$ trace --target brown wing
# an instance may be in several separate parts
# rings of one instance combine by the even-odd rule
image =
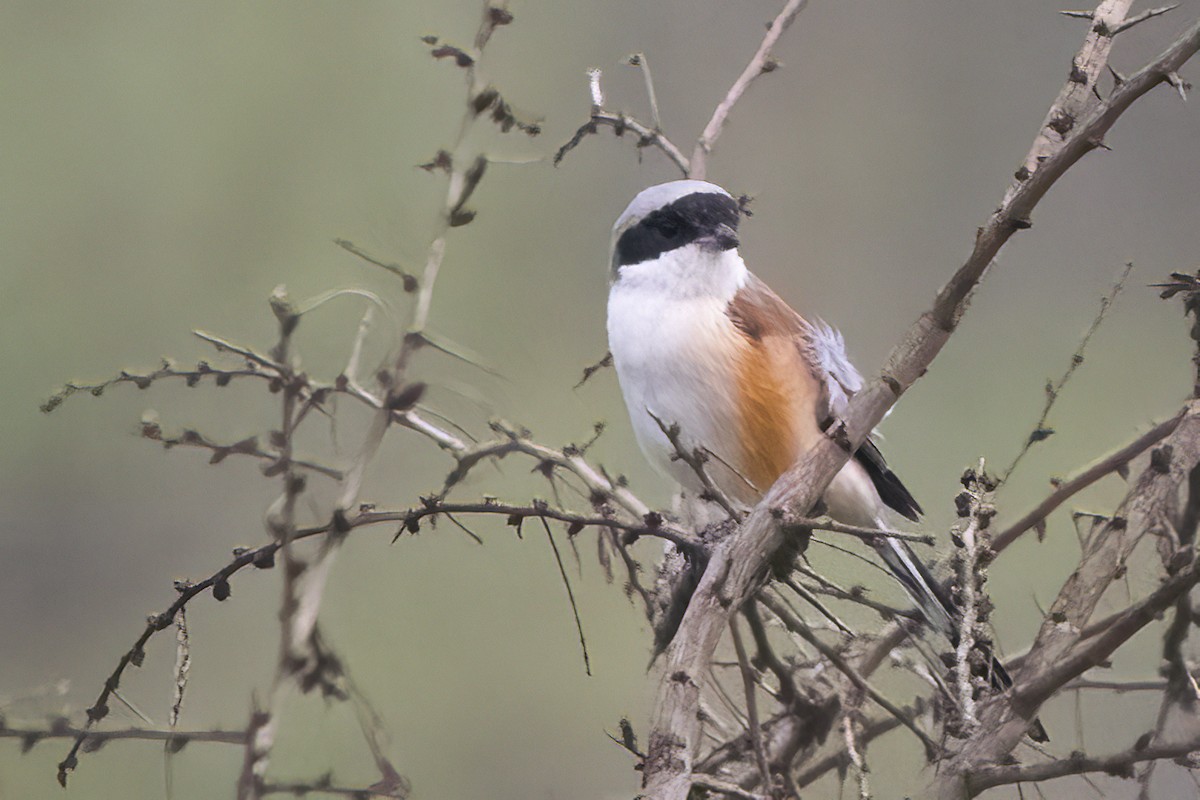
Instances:
[[[735,361],[738,389],[738,440],[741,446],[739,469],[759,493],[765,492],[799,455],[813,445],[820,433],[815,410],[826,405],[823,382],[797,346],[804,338],[805,321],[760,281],[750,276],[746,285],[738,291],[727,306],[726,315],[741,336]]]
[[[745,337],[749,346],[742,381],[749,385],[742,398],[746,422],[741,433],[750,451],[747,462],[754,465],[766,460],[768,464],[749,470],[754,483],[763,492],[812,441],[804,434],[827,427],[836,415],[843,413],[849,398],[862,386],[861,376],[848,360],[840,334],[820,322],[815,325],[804,319],[757,277],[750,275],[745,286],[731,300],[726,311],[732,323]],[[923,509],[887,464],[877,445],[869,438],[853,456],[866,470],[884,503],[914,522]],[[774,368],[795,371],[796,356],[807,374],[790,386],[781,386],[779,380],[761,376],[775,374]],[[793,421],[786,436],[772,417],[790,418],[798,407],[808,407],[809,420]],[[779,453],[782,444],[789,452]]]

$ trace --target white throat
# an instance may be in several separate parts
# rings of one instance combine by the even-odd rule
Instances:
[[[640,263],[621,266],[610,294],[627,293],[638,295],[656,295],[682,299],[710,298],[723,304],[728,302],[747,281],[748,271],[736,248],[714,252],[693,243]]]

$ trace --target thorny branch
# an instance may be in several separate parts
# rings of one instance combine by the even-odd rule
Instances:
[[[968,517],[966,525],[959,537],[962,544],[958,562],[958,585],[961,610],[960,633],[954,656],[954,676],[963,731],[969,734],[979,726],[976,709],[975,692],[978,683],[973,674],[971,656],[976,644],[976,626],[979,622],[980,608],[987,598],[982,594],[984,574],[981,570],[984,552],[988,549],[987,527],[994,509],[990,502],[990,492],[994,488],[984,470],[984,463],[981,458],[978,468],[965,479]]]
[[[600,126],[611,127],[619,137],[629,130],[638,136],[636,145],[639,149],[652,146],[663,152],[685,177],[703,180],[706,176],[708,159],[733,108],[756,78],[779,68],[779,63],[772,54],[775,45],[807,4],[808,0],[788,0],[783,9],[767,26],[767,32],[754,55],[717,106],[695,145],[690,159],[662,132],[658,119],[658,107],[644,54],[636,54],[629,59],[629,63],[641,67],[646,78],[647,94],[652,107],[653,125],[648,125],[625,113],[608,111],[604,107],[604,96],[600,85],[601,73],[599,69],[589,70],[589,87],[592,101],[590,117],[554,155],[554,165],[560,164],[565,155],[580,144],[585,136],[596,133]]]
[[[999,251],[1015,232],[1029,227],[1031,211],[1055,182],[1084,155],[1102,144],[1104,134],[1134,101],[1170,76],[1200,48],[1199,22],[1149,65],[1119,85],[1107,99],[1090,108],[1091,98],[1077,102],[1071,86],[1064,87],[1064,97],[1057,101],[1033,148],[1031,160],[1020,171],[1000,207],[978,232],[973,253],[938,294],[932,309],[922,316],[888,358],[881,376],[855,395],[844,417],[829,428],[831,435],[780,478],[739,529],[716,547],[664,660],[664,675],[656,697],[643,782],[646,793],[656,800],[684,800],[692,787],[695,755],[700,743],[700,725],[696,717],[704,672],[730,616],[760,585],[767,560],[778,547],[782,536],[770,510],[782,507],[802,511],[812,506],[836,472],[901,394],[922,375],[947,341],[965,310],[968,298]],[[1067,83],[1093,86],[1106,61],[1110,38],[1091,31]],[[947,798],[960,789],[948,788],[962,768],[954,764],[949,779],[941,779]],[[1107,3],[1097,11],[1098,19],[1104,19],[1119,3]],[[1029,715],[1007,745],[1014,745],[1033,715]],[[1124,7],[1115,12],[1114,26],[1124,18]],[[1047,128],[1058,137],[1043,144]]]
[[[106,716],[109,696],[114,694],[128,665],[141,665],[146,640],[181,617],[187,602],[210,588],[218,601],[230,597],[229,577],[246,566],[270,567],[278,554],[285,562],[279,664],[267,706],[256,710],[244,735],[246,753],[238,790],[241,797],[261,797],[287,785],[295,792],[304,784],[271,784],[264,777],[277,726],[280,702],[291,685],[363,703],[340,662],[320,636],[316,619],[337,544],[356,526],[399,520],[415,526],[420,514],[380,513],[356,503],[364,473],[390,425],[397,424],[428,437],[459,460],[458,478],[484,454],[451,432],[427,421],[415,408],[425,385],[407,378],[411,358],[424,343],[461,357],[426,331],[436,278],[444,256],[447,230],[470,222],[475,213],[466,206],[487,167],[487,158],[468,154],[467,133],[477,119],[489,118],[503,130],[516,128],[534,136],[538,126],[517,118],[499,92],[485,82],[475,64],[495,29],[512,21],[511,12],[488,2],[471,51],[426,38],[435,59],[450,59],[467,74],[467,107],[454,149],[439,153],[429,167],[449,174],[441,227],[433,241],[419,279],[405,269],[373,257],[346,241],[337,244],[400,278],[405,291],[416,294],[410,322],[389,368],[375,374],[381,388],[378,395],[358,384],[356,377],[362,340],[370,331],[370,316],[365,317],[347,369],[335,382],[323,384],[298,370],[293,337],[303,315],[336,294],[359,294],[379,304],[378,297],[356,290],[335,292],[303,306],[293,305],[281,288],[270,299],[280,330],[279,342],[266,354],[202,331],[195,334],[221,351],[242,358],[243,366],[227,370],[201,362],[193,369],[182,369],[167,361],[156,371],[141,374],[125,372],[99,385],[69,384],[42,407],[49,412],[73,393],[85,390],[97,396],[115,384],[129,382],[143,389],[158,381],[174,377],[193,387],[210,378],[219,387],[246,376],[264,380],[281,401],[281,426],[270,434],[270,449],[260,446],[255,436],[228,445],[190,429],[177,436],[165,434],[154,418],[143,423],[143,435],[168,447],[189,446],[210,450],[214,464],[231,455],[248,455],[264,461],[264,475],[281,477],[284,490],[266,516],[273,541],[253,550],[236,552],[233,561],[201,583],[181,583],[178,597],[166,612],[151,618],[142,634],[121,659],[89,713],[87,726],[75,733],[75,744],[60,766],[60,782],[77,764],[77,755],[86,742],[99,740],[90,728]],[[578,454],[535,445],[521,434],[506,431],[505,450],[539,457],[547,475],[559,469],[573,473],[589,486],[600,516],[558,514],[566,523],[625,530],[627,535],[671,536],[670,529],[621,485],[613,485]],[[374,420],[348,470],[340,470],[294,456],[295,432],[313,409],[321,409],[334,394],[346,394],[374,408]],[[300,469],[319,473],[341,482],[339,505],[328,524],[302,529],[296,523],[297,502],[307,488]],[[381,750],[377,716],[362,713],[363,731],[383,777],[369,790],[375,794],[399,797],[407,793],[407,782],[393,769]],[[295,542],[312,537],[319,538],[318,552],[306,558],[293,551]],[[636,509],[636,522],[618,519],[601,498],[612,498],[628,517]],[[536,504],[522,510],[544,521],[554,509]],[[333,787],[308,788],[329,793]]]
[[[996,535],[993,540],[993,549],[1000,553],[1027,531],[1034,529],[1041,531],[1046,518],[1071,497],[1107,475],[1127,469],[1129,463],[1173,432],[1183,416],[1181,413],[1155,426],[1126,446],[1099,460],[1074,477],[1057,484],[1052,492],[1036,507]]]
[[[294,678],[304,690],[314,683],[327,693],[338,693],[343,670],[330,668],[330,658],[317,643],[317,616],[332,563],[344,534],[344,519],[357,502],[365,474],[392,423],[394,410],[409,411],[424,391],[424,384],[407,380],[410,364],[418,348],[431,340],[426,334],[435,284],[445,253],[448,230],[471,222],[476,214],[466,206],[486,171],[488,158],[480,153],[471,158],[467,151],[468,132],[486,110],[504,131],[514,126],[533,135],[537,127],[517,119],[498,91],[487,84],[476,64],[496,28],[511,23],[512,15],[503,6],[485,4],[472,52],[426,37],[434,58],[451,58],[465,73],[467,88],[466,107],[457,139],[449,154],[434,161],[448,173],[446,196],[437,232],[428,249],[425,266],[414,288],[412,276],[399,272],[406,290],[416,294],[409,326],[393,356],[390,367],[376,374],[385,391],[349,470],[342,477],[340,495],[333,516],[331,535],[322,538],[318,553],[306,563],[291,553],[296,497],[303,489],[290,467],[284,472],[284,494],[277,503],[279,511],[272,526],[282,541],[285,562],[280,660],[268,707],[253,713],[242,776],[238,784],[239,798],[257,798],[263,795],[267,762],[273,744],[278,704]],[[285,385],[283,404],[283,453],[290,456],[291,438],[296,420],[292,417],[301,392],[291,381]],[[376,746],[371,746],[384,777],[379,794],[406,795],[407,785]],[[281,362],[289,353],[290,336],[299,320],[299,313],[281,303],[275,305],[281,324],[281,339],[276,351]],[[357,358],[357,348],[344,382],[349,385]],[[363,726],[369,743],[377,738],[373,729]]]
[[[1196,407],[1191,407],[1167,442],[1175,456],[1171,465],[1149,465],[1131,484],[1129,493],[1109,522],[1088,540],[1078,567],[1063,585],[1029,651],[1014,678],[1016,684],[1011,702],[991,702],[980,712],[981,728],[948,765],[936,791],[947,797],[961,789],[965,775],[1007,753],[1016,745],[1039,706],[1064,684],[1096,665],[1196,583],[1197,571],[1193,553],[1183,557],[1192,564],[1176,573],[1144,600],[1112,616],[1089,638],[1083,639],[1083,629],[1110,583],[1122,572],[1134,547],[1160,525],[1161,510],[1170,495],[1177,491],[1181,479],[1200,459],[1200,418]]]
[[[365,316],[349,365],[336,380],[324,384],[296,368],[292,336],[304,312],[278,293],[271,303],[280,324],[280,341],[266,354],[201,331],[196,335],[244,363],[235,368],[163,366],[145,374],[126,372],[98,385],[69,384],[45,404],[48,412],[79,390],[98,395],[119,382],[146,388],[158,380],[179,379],[189,386],[254,377],[281,396],[281,423],[264,448],[253,438],[226,445],[192,430],[168,437],[154,421],[142,433],[166,445],[209,449],[214,463],[234,454],[262,460],[264,474],[282,478],[283,492],[267,516],[272,541],[253,549],[236,551],[231,561],[202,582],[181,584],[172,606],[152,618],[106,682],[83,727],[33,732],[0,727],[0,736],[18,736],[31,747],[40,738],[72,736],[75,745],[60,766],[60,781],[77,765],[77,756],[112,738],[165,738],[181,746],[189,741],[226,741],[246,748],[239,793],[248,798],[277,793],[404,797],[409,787],[384,754],[380,725],[370,712],[359,716],[382,779],[367,790],[336,786],[328,775],[312,781],[269,781],[264,778],[284,691],[293,685],[361,702],[341,662],[321,637],[316,618],[334,552],[351,531],[375,524],[398,526],[396,536],[466,514],[501,515],[519,534],[523,520],[536,518],[554,543],[549,521],[562,522],[570,539],[590,527],[618,553],[649,610],[655,599],[637,580],[641,567],[627,549],[640,536],[662,538],[672,550],[711,559],[666,660],[643,768],[649,798],[684,798],[693,787],[733,797],[798,796],[799,789],[834,769],[857,764],[864,798],[868,790],[863,752],[868,742],[903,725],[920,739],[929,757],[946,756],[936,789],[943,796],[970,796],[991,786],[1098,770],[1125,774],[1137,763],[1184,756],[1200,744],[1161,744],[1149,738],[1128,752],[1100,759],[1080,756],[1047,764],[1003,766],[960,758],[970,747],[1003,755],[1014,715],[1027,721],[1043,699],[1069,681],[1079,689],[1103,683],[1078,678],[1172,604],[1183,604],[1200,577],[1192,551],[1177,547],[1166,561],[1170,576],[1146,598],[1090,626],[1091,609],[1064,618],[1056,605],[1046,623],[1073,631],[1055,646],[1053,668],[1045,668],[1047,647],[1040,634],[1011,695],[985,700],[975,736],[954,753],[921,728],[924,698],[902,709],[874,688],[868,678],[908,636],[902,612],[811,574],[812,590],[866,605],[896,621],[875,638],[856,634],[810,595],[806,599],[837,627],[811,625],[762,586],[766,561],[780,541],[780,526],[830,530],[868,541],[883,536],[930,544],[935,537],[845,525],[823,517],[802,517],[854,446],[932,361],[957,324],[982,274],[1013,232],[1029,227],[1029,214],[1056,179],[1094,147],[1129,105],[1160,82],[1184,86],[1176,71],[1200,46],[1198,24],[1154,62],[1130,78],[1119,77],[1110,98],[1100,101],[1096,85],[1116,34],[1170,9],[1154,9],[1124,20],[1129,3],[1110,0],[1088,16],[1093,23],[1068,80],[1001,206],[977,235],[975,250],[889,358],[882,377],[861,392],[826,442],[781,479],[735,534],[717,543],[652,511],[624,485],[585,459],[586,446],[547,447],[519,426],[493,421],[494,438],[480,442],[418,405],[425,385],[410,378],[413,357],[422,346],[438,341],[427,330],[436,278],[445,259],[447,232],[475,218],[468,204],[489,163],[466,146],[469,126],[486,117],[502,127],[536,134],[537,124],[522,120],[477,69],[481,52],[497,28],[513,20],[507,9],[488,4],[472,49],[425,38],[434,58],[450,60],[467,74],[467,108],[456,144],[424,166],[449,176],[442,218],[419,274],[339,239],[339,246],[398,277],[415,302],[409,324],[373,389],[359,383],[359,355],[372,318]],[[192,599],[210,589],[217,601],[230,597],[230,578],[245,567],[270,568],[278,556],[285,560],[281,647],[274,691],[243,732],[95,731],[129,664],[140,666],[148,638],[172,625]],[[686,175],[701,178],[730,111],[755,78],[777,67],[771,52],[806,0],[787,0],[749,64],[719,104],[689,159],[662,133],[645,57],[639,57],[652,107],[652,125],[604,109],[599,70],[591,74],[592,114],[554,161],[603,125],[636,134],[638,147],[658,147]],[[394,425],[430,439],[454,461],[441,490],[410,509],[381,510],[359,500],[364,473]],[[517,505],[486,496],[474,503],[446,499],[478,464],[512,455],[529,458],[549,481],[564,475],[592,506],[585,514],[539,500]],[[1173,481],[1192,455],[1177,445],[1184,425],[1194,425],[1195,409],[1166,422],[1054,490],[1039,506],[995,538],[998,552],[1080,490],[1167,439],[1157,463]],[[373,420],[347,470],[300,459],[293,452],[295,432],[313,409],[327,414],[326,401],[341,394],[373,410]],[[730,629],[749,714],[733,713],[741,729],[721,724],[699,696],[723,630]],[[1081,571],[1109,539],[1124,549],[1093,578],[1096,601],[1152,522],[1139,526],[1124,506],[1090,544]],[[296,519],[297,502],[306,489],[303,472],[314,472],[341,482],[338,503],[325,524],[301,528]],[[844,706],[855,708],[864,695],[887,712],[881,718],[842,717],[842,737],[819,756],[816,749]],[[755,604],[760,603],[803,644],[781,658]],[[745,614],[756,650],[752,658],[737,626],[736,612]],[[970,719],[971,680],[960,675],[958,694]],[[306,559],[296,551],[297,542],[314,539],[319,552]],[[678,451],[704,479],[703,455]],[[1047,410],[1082,355],[1082,345],[1065,377],[1048,395]],[[698,755],[703,736],[717,740],[703,760]],[[759,698],[780,704],[776,714],[758,707]],[[843,637],[832,647],[813,628]],[[736,519],[742,512],[725,501],[725,511]],[[1046,429],[1044,412],[1034,436]]]
[[[138,728],[127,728],[102,731],[82,729],[71,725],[64,719],[53,721],[47,728],[11,726],[0,723],[0,738],[16,738],[21,740],[22,752],[27,752],[43,740],[74,738],[82,738],[84,752],[94,752],[107,742],[122,740],[137,740],[167,742],[177,752],[191,742],[209,742],[244,746],[246,739],[246,732],[237,730],[210,729],[204,730],[158,730]]]

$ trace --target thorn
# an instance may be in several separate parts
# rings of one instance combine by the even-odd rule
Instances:
[[[1126,78],[1109,64],[1108,69],[1114,81],[1115,85],[1119,87],[1126,82]]]
[[[1114,36],[1152,18],[1168,13],[1178,7],[1179,3],[1171,5],[1148,10],[1134,17],[1128,19],[1112,30],[1112,35]]]
[[[1184,102],[1187,102],[1187,91],[1191,88],[1191,84],[1183,80],[1177,72],[1170,72],[1165,76],[1165,80],[1174,88]]]
[[[1084,10],[1060,10],[1059,13],[1064,16],[1081,19],[1085,19],[1089,20],[1093,19],[1093,12]]]

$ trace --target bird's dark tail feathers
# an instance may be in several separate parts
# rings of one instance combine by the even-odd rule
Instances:
[[[885,538],[878,541],[875,546],[879,555],[919,608],[929,625],[947,637],[953,646],[958,647],[960,632],[956,607],[948,594],[905,542],[890,538]],[[987,646],[978,645],[990,662],[990,682],[995,691],[1005,691],[1013,685],[1012,677]],[[1039,720],[1035,719],[1027,733],[1034,742],[1046,742],[1050,738]]]

